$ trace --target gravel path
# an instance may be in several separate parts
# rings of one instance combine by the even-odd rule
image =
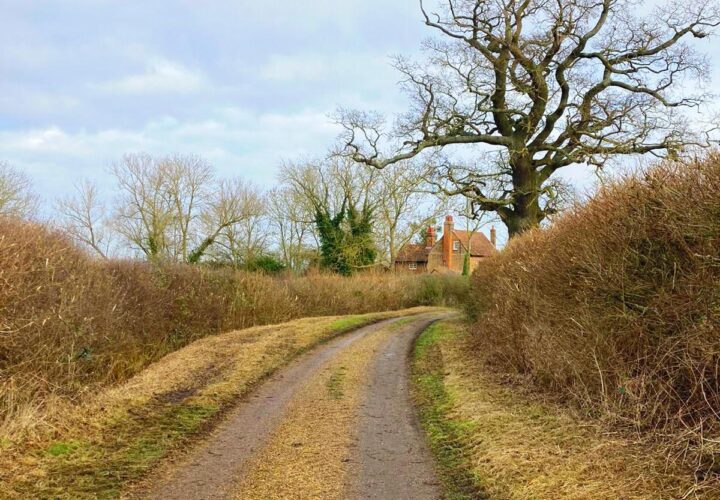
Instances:
[[[396,499],[404,498],[421,499],[440,498],[440,492],[409,395],[409,373],[408,354],[415,336],[440,316],[419,315],[407,325],[392,325],[403,318],[389,320],[361,328],[329,342],[303,355],[265,382],[249,397],[238,405],[216,431],[156,485],[149,496],[158,499],[208,499],[231,498],[238,484],[253,466],[253,460],[268,444],[273,432],[292,416],[293,398],[300,397],[305,389],[323,370],[364,337],[391,329],[391,333],[369,361],[358,409],[355,428],[346,430],[357,437],[357,443],[346,465],[348,484],[344,485],[344,497]],[[306,498],[299,489],[292,494],[293,498]],[[311,429],[314,422],[307,422]]]

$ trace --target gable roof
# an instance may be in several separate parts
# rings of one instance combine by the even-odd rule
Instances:
[[[405,244],[399,251],[395,260],[395,262],[427,262],[431,248],[421,244]]]
[[[498,252],[483,232],[477,231],[470,232],[459,230],[453,230],[454,239],[459,240],[464,250],[467,250],[469,244],[471,257],[488,257]],[[405,244],[398,252],[395,262],[411,262],[424,263],[428,262],[428,257],[433,249],[439,249],[441,252],[443,236],[436,241],[433,247],[427,247],[422,244]]]
[[[470,254],[474,257],[487,257],[497,253],[497,250],[485,235],[485,234],[479,231],[473,231],[471,232],[459,230],[453,230],[454,237],[458,239],[466,250],[469,242]]]

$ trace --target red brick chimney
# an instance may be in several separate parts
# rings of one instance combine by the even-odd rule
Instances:
[[[444,223],[442,243],[443,255],[443,263],[446,267],[451,268],[452,266],[453,233],[453,218],[451,215],[447,215]]]
[[[496,247],[496,231],[493,225],[490,230],[490,241],[493,246]]]
[[[430,226],[429,226],[427,230],[426,245],[427,248],[430,248],[434,246],[435,242],[435,236],[436,238],[434,227]]]

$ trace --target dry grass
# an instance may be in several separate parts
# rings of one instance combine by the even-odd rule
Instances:
[[[80,498],[115,497],[130,484],[135,483],[169,453],[181,450],[191,438],[201,432],[240,396],[247,393],[262,379],[303,351],[348,329],[395,316],[425,312],[429,308],[418,308],[404,311],[376,313],[358,316],[308,318],[278,325],[258,327],[207,337],[166,356],[124,384],[99,392],[96,397],[77,405],[61,397],[54,401],[53,412],[33,414],[34,428],[21,440],[7,443],[0,457],[0,497],[33,498]]]
[[[473,277],[472,308],[476,317],[474,350],[495,370],[528,378],[539,388],[575,404],[588,415],[603,418],[609,427],[668,444],[668,460],[693,467],[701,488],[704,481],[716,482],[720,455],[720,288],[720,154],[714,153],[690,165],[666,163],[606,187],[586,205],[573,210],[547,230],[537,230],[512,241],[500,255],[486,262]]]
[[[644,499],[677,498],[693,488],[693,479],[679,470],[668,467],[658,450],[618,434],[610,433],[602,426],[568,411],[566,407],[543,400],[519,386],[515,386],[488,374],[470,348],[473,341],[464,322],[444,321],[433,326],[421,337],[416,357],[415,372],[424,423],[433,448],[445,470],[445,481],[454,498],[569,499]]]
[[[350,278],[318,274],[301,277],[276,278],[263,275],[178,265],[156,266],[134,261],[102,261],[92,258],[72,245],[63,235],[36,224],[0,218],[0,444],[31,438],[40,415],[48,414],[58,407],[80,403],[108,387],[122,383],[165,355],[210,334],[311,316],[350,314],[399,309],[443,300],[443,294],[464,293],[465,287],[431,281],[419,287],[416,279],[391,275],[360,275]]]

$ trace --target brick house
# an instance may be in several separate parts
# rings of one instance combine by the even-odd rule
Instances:
[[[466,253],[470,252],[470,271],[474,270],[481,261],[497,252],[495,228],[490,229],[490,240],[480,231],[471,232],[460,230],[455,230],[452,216],[447,215],[443,227],[443,236],[437,240],[433,226],[428,228],[426,244],[406,244],[400,249],[394,263],[394,270],[413,273],[431,273],[435,272],[448,273],[461,273]]]

